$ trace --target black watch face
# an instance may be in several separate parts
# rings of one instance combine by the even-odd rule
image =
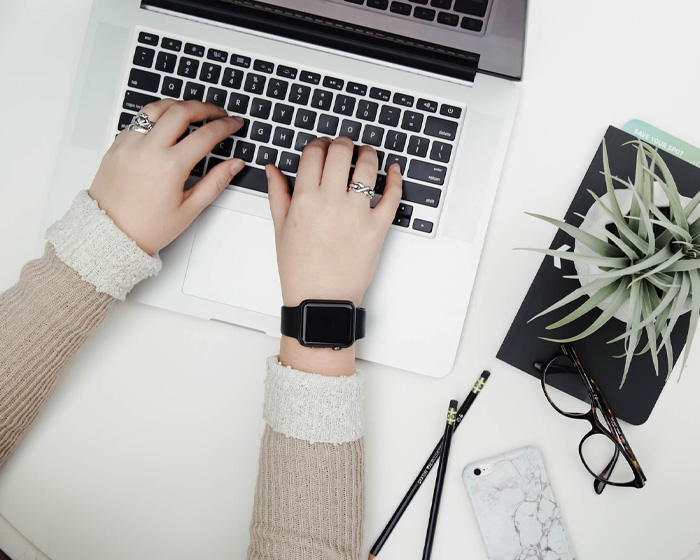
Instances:
[[[354,309],[351,303],[338,303],[308,302],[303,306],[302,329],[302,343],[308,345],[317,345],[345,347],[354,344]]]

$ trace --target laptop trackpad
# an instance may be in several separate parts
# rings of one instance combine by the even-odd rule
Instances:
[[[183,293],[190,295],[265,314],[279,316],[282,302],[276,258],[273,222],[268,219],[218,207],[210,206],[198,219],[193,245],[183,286]]]

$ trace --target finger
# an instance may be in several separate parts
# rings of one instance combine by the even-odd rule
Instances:
[[[178,102],[173,99],[163,99],[144,106],[139,112],[147,115],[150,122],[155,124],[169,107],[170,107]],[[128,133],[124,136],[144,137],[144,134],[136,131],[129,131],[127,127],[122,132]]]
[[[381,198],[372,212],[387,230],[394,219],[398,206],[402,197],[402,185],[403,181],[400,170],[400,166],[395,163],[390,166],[386,179],[386,185]]]
[[[225,110],[215,105],[193,100],[188,100],[174,103],[166,109],[148,135],[149,140],[162,145],[173,146],[188,127],[190,123],[208,120],[213,120],[228,116]]]
[[[352,179],[353,182],[358,182],[373,189],[376,184],[378,167],[378,158],[375,150],[369,146],[360,146],[358,156]],[[363,194],[359,197],[357,192],[348,192],[354,202],[358,204],[365,204],[368,210],[370,206],[368,202],[369,198]]]
[[[295,184],[295,192],[303,192],[316,189],[320,186],[328,148],[331,142],[329,138],[322,137],[313,140],[304,148],[298,168]]]
[[[243,126],[243,119],[239,116],[231,116],[211,121],[193,132],[179,143],[173,148],[176,152],[176,158],[191,169],[215,147],[219,143],[231,135]]]
[[[233,177],[244,168],[245,164],[241,159],[234,159],[222,162],[213,167],[187,194],[183,207],[190,216],[192,220],[217,198],[219,194],[225,190]]]
[[[268,191],[270,208],[274,225],[276,237],[282,231],[291,203],[291,197],[286,178],[276,166],[269,164],[265,168],[268,180]]]
[[[353,154],[354,144],[348,137],[337,137],[329,146],[323,175],[322,184],[337,193],[345,193],[347,188],[348,178]]]

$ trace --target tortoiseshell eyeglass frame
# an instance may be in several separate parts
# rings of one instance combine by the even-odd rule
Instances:
[[[597,494],[601,494],[607,484],[623,487],[631,487],[642,488],[647,480],[620,426],[597,383],[584,369],[573,346],[569,342],[560,346],[562,354],[557,355],[544,365],[540,361],[534,365],[541,371],[541,385],[547,399],[554,409],[561,414],[569,418],[586,420],[590,422],[592,428],[582,439],[579,445],[579,455],[585,467],[591,475],[595,477],[594,488]],[[582,379],[590,398],[591,410],[584,413],[573,413],[564,411],[557,407],[548,394],[545,378],[549,368],[562,366],[555,366],[555,362],[563,356],[567,358],[572,362],[573,367],[570,371],[576,371]],[[582,450],[585,442],[588,438],[598,434],[602,434],[608,437],[615,445],[615,452],[607,466],[599,473],[593,472],[584,459]],[[608,480],[621,453],[634,473],[634,480],[623,483]],[[608,426],[602,424],[596,412],[600,413]]]

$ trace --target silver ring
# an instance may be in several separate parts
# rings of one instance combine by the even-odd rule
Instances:
[[[144,113],[140,113],[132,118],[131,122],[127,128],[128,130],[146,134],[152,129],[154,125],[149,119],[148,115]]]
[[[355,192],[365,194],[368,198],[372,198],[375,194],[373,187],[369,187],[360,182],[353,181],[348,184],[347,191],[351,190]]]

